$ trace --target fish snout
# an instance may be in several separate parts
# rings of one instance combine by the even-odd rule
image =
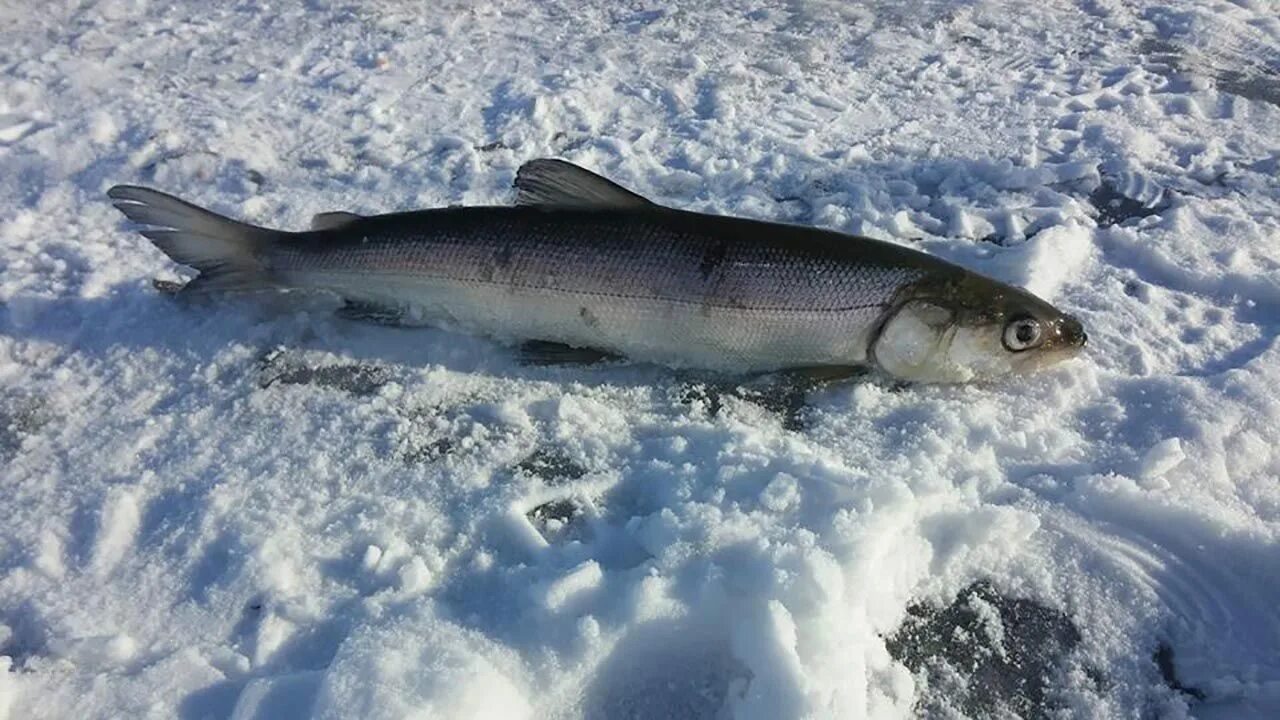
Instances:
[[[1083,325],[1079,319],[1069,315],[1063,318],[1059,325],[1059,334],[1062,345],[1069,347],[1082,348],[1087,345],[1088,337]]]

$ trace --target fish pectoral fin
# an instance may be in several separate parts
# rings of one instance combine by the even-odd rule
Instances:
[[[349,212],[337,211],[325,212],[314,215],[311,220],[310,227],[312,231],[329,230],[338,229],[363,218],[363,216]]]
[[[620,360],[621,356],[600,349],[577,347],[553,341],[531,340],[522,343],[518,350],[520,362],[526,365],[543,366],[566,365],[593,365],[603,362]]]
[[[375,303],[345,300],[344,305],[336,310],[335,315],[343,319],[364,322],[368,322],[390,326],[402,326],[406,324],[405,314],[401,308]]]
[[[820,366],[798,367],[785,370],[779,373],[795,382],[806,384],[811,388],[815,388],[842,381],[864,377],[872,371],[870,367],[862,365],[833,365],[829,366]]]
[[[785,430],[800,431],[806,427],[810,394],[839,382],[865,376],[871,371],[869,367],[852,365],[848,366],[806,366],[790,368],[759,376],[739,385],[732,394],[778,415]]]
[[[563,160],[546,158],[528,161],[519,168],[513,185],[516,190],[515,204],[519,206],[547,206],[586,209],[610,209],[656,207],[651,201],[595,173]]]

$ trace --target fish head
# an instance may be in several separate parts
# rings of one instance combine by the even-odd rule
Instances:
[[[907,286],[899,292],[872,345],[871,354],[878,367],[898,379],[915,382],[968,382],[1033,371],[1078,355],[1088,340],[1081,322],[1027,291],[972,273],[966,272],[939,279],[930,279]]]

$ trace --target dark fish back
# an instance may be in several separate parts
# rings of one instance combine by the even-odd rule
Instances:
[[[838,311],[887,303],[893,289],[927,272],[946,271],[950,266],[931,257],[900,246],[816,229],[658,208],[593,210],[532,207],[469,207],[401,213],[364,218],[339,228],[291,235],[277,250],[286,265],[307,270],[412,273],[461,281],[621,297],[659,298],[675,303],[766,310]]]

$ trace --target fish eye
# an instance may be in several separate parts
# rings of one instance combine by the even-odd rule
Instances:
[[[1012,352],[1018,352],[1033,348],[1039,344],[1042,336],[1041,324],[1038,320],[1028,317],[1020,317],[1012,320],[1005,326],[1002,337],[1002,342],[1006,349]]]

